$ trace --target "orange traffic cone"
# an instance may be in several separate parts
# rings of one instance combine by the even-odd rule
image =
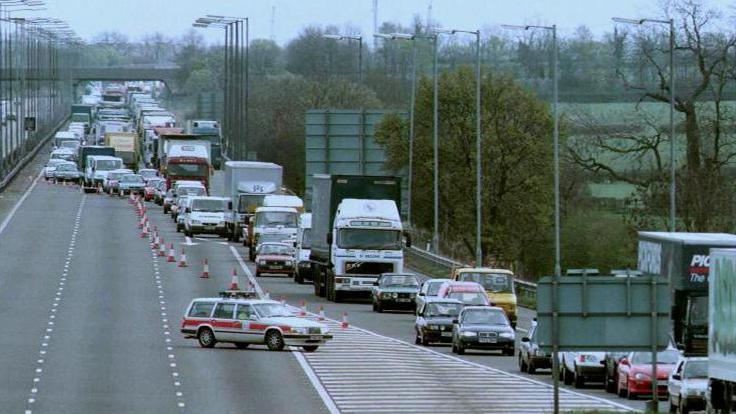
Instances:
[[[325,315],[323,305],[320,305],[319,312],[318,320],[323,321],[325,320]]]
[[[186,255],[184,246],[182,246],[181,249],[181,253],[180,258],[178,263],[178,267],[187,267]]]
[[[157,231],[154,226],[154,235],[153,239],[152,248],[154,250],[158,250],[160,241],[158,232]]]
[[[237,275],[236,269],[233,269],[232,272],[231,285],[230,283],[229,290],[239,290]]]
[[[345,329],[349,327],[348,319],[348,315],[347,312],[344,312],[342,316],[341,328]]]
[[[174,244],[172,243],[170,243],[170,245],[169,254],[167,258],[167,262],[174,262],[176,261],[175,256]]]
[[[302,300],[300,309],[299,316],[306,316],[307,312],[306,305],[306,301],[304,300]]]
[[[142,227],[142,230],[140,234],[140,238],[144,238],[148,237],[148,226],[146,225]]]
[[[139,221],[138,226],[139,229],[142,229],[144,225],[144,221],[142,217]]]
[[[208,260],[206,257],[204,260],[203,271],[201,275],[201,278],[208,279],[209,277],[209,269]]]

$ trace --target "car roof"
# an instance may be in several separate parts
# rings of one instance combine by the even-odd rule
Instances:
[[[458,287],[467,288],[474,287],[472,288],[480,287],[482,290],[483,288],[478,282],[460,281],[446,281],[445,284],[447,288],[456,288]]]
[[[204,187],[204,186],[200,181],[188,180],[177,180],[175,183],[176,186],[191,186]]]
[[[388,272],[384,273],[381,273],[381,276],[419,276],[415,274],[408,272]]]
[[[454,271],[457,273],[464,272],[488,273],[502,273],[512,275],[514,274],[511,270],[498,268],[480,267],[464,267],[462,268],[458,268]]]
[[[228,197],[212,196],[189,196],[190,199],[195,200],[211,200],[224,201],[228,201],[229,199]]]
[[[214,297],[193,298],[192,302],[204,301],[211,302],[231,302],[245,304],[280,304],[282,303],[273,300],[255,299],[229,298]]]
[[[491,310],[498,311],[504,313],[506,312],[500,307],[496,306],[487,306],[471,305],[469,306],[465,306],[462,311],[463,312],[470,310]]]
[[[458,304],[462,305],[463,303],[459,300],[451,298],[441,298],[433,296],[428,296],[424,299],[425,303],[451,303]]]
[[[262,242],[264,243],[259,243],[259,246],[273,245],[291,248],[291,247],[293,247],[286,243],[276,242]]]

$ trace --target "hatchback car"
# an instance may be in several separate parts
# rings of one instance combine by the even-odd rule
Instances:
[[[81,172],[77,169],[77,164],[72,162],[64,162],[57,165],[54,173],[54,177],[55,181],[67,181],[80,182],[82,176]]]
[[[534,320],[527,336],[521,338],[521,341],[519,345],[519,370],[531,374],[535,374],[537,369],[547,369],[552,367],[552,360],[550,354],[540,349],[537,340],[537,324]]]
[[[382,312],[386,309],[416,310],[415,298],[419,290],[419,282],[418,278],[415,274],[407,273],[382,273],[374,283],[371,294],[372,299],[373,311],[378,312]]]
[[[266,345],[269,350],[276,351],[282,350],[287,346],[301,347],[308,352],[313,352],[332,338],[329,327],[320,323],[293,315],[287,307],[278,302],[266,300],[220,298],[199,298],[193,300],[187,308],[181,324],[181,332],[187,338],[196,338],[202,348],[213,348],[218,342],[232,343],[241,350],[252,344]]]
[[[705,396],[708,389],[708,359],[705,357],[693,357],[689,358],[682,358],[678,363],[670,376],[667,384],[669,397],[670,412],[688,413],[691,411],[702,411],[706,409],[706,405]]]
[[[43,172],[44,179],[48,181],[49,180],[54,178],[55,176],[56,167],[61,164],[66,162],[68,162],[62,159],[56,158],[54,159],[50,159],[44,167]]]
[[[422,307],[417,309],[417,314],[415,324],[415,343],[427,346],[431,343],[441,342],[448,343],[452,342],[453,321],[457,318],[464,305],[460,301],[453,299],[443,299],[431,297],[422,302]]]
[[[143,195],[144,201],[153,201],[158,183],[166,181],[161,178],[156,177],[147,179],[143,191]]]
[[[605,361],[605,352],[579,351],[581,352],[563,352],[559,353],[560,363],[560,379],[567,385],[574,384],[576,388],[580,388],[584,387],[586,382],[604,382],[606,372]]]
[[[641,395],[652,395],[652,377],[653,371],[652,356],[652,352],[631,352],[619,362],[618,386],[617,388],[619,396],[634,399]],[[668,387],[667,382],[670,374],[674,369],[680,358],[680,352],[673,349],[657,352],[657,358],[658,362],[656,375],[658,380],[658,396],[667,396]]]
[[[131,174],[133,172],[128,169],[117,169],[109,172],[103,181],[102,185],[103,187],[103,191],[111,195],[117,193],[119,187],[119,183],[122,177],[127,174]]]
[[[292,276],[295,268],[295,264],[293,258],[293,246],[283,243],[272,243],[261,243],[257,249],[255,261],[256,265],[256,276],[260,276],[264,274],[283,274],[288,276]]]
[[[466,282],[446,281],[440,288],[437,294],[437,297],[442,298],[449,298],[458,299],[466,305],[490,305],[485,289],[480,284],[473,282]]]
[[[452,352],[463,355],[467,349],[490,350],[500,350],[503,355],[513,356],[515,349],[515,333],[506,314],[502,308],[487,306],[466,306],[460,313],[457,319],[453,320]]]
[[[118,187],[119,187],[118,191],[121,195],[142,193],[145,183],[143,177],[138,174],[127,174],[120,178]]]
[[[423,282],[417,295],[415,299],[416,309],[420,309],[425,301],[432,297],[436,297],[443,283],[447,282],[447,279],[428,279]]]

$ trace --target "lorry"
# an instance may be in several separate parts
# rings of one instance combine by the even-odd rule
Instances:
[[[710,261],[709,253],[711,248],[736,247],[736,235],[723,233],[650,232],[642,230],[639,234],[638,249],[638,269],[645,274],[654,274],[670,279],[671,301],[672,337],[675,345],[687,355],[706,355],[708,342],[707,310],[708,306],[708,281]]]
[[[193,180],[200,181],[209,191],[210,161],[210,151],[209,142],[204,140],[176,140],[174,141],[169,141],[166,156],[163,161],[164,173],[167,183],[169,189],[176,180]]]
[[[278,194],[281,190],[283,175],[283,168],[275,163],[247,161],[228,161],[224,163],[225,181],[225,196],[230,197],[229,212],[226,222],[228,229],[228,239],[236,242],[246,233],[245,229],[256,209],[262,205],[264,197],[270,194]]]
[[[247,226],[248,231],[244,235],[244,246],[249,247],[249,257],[252,261],[255,256],[255,251],[259,242],[259,238],[261,234],[267,233],[274,236],[270,238],[277,238],[295,243],[298,229],[299,215],[304,212],[303,202],[298,196],[283,194],[272,194],[264,196],[261,207],[256,208],[254,215],[250,217]]]
[[[370,294],[376,280],[381,273],[399,272],[403,271],[402,224],[400,215],[401,191],[401,178],[388,176],[329,175],[315,174],[313,178],[312,220],[311,271],[315,295],[326,296],[328,300],[338,302],[348,293]]]
[[[294,258],[295,264],[294,281],[302,285],[306,279],[311,280],[310,263],[309,257],[311,248],[311,225],[312,217],[311,213],[303,213],[300,217],[299,225],[294,252],[295,256]]]
[[[93,109],[92,105],[82,104],[71,104],[71,113],[70,122],[81,122],[85,124],[87,129],[89,128],[93,119]],[[89,129],[84,132],[89,134]]]
[[[163,147],[161,144],[165,141],[167,136],[175,135],[178,136],[183,133],[183,129],[174,127],[153,127],[152,146],[153,146],[152,163],[155,168],[161,168],[161,161],[165,156],[165,152]]]
[[[734,398],[736,391],[736,249],[710,249],[709,285],[708,328],[708,386],[705,397],[709,412],[730,412],[735,409]]]
[[[214,120],[188,120],[186,126],[186,132],[189,134],[197,135],[204,139],[209,140],[211,145],[211,161],[214,169],[219,170],[222,165],[222,140],[220,127],[218,122]]]
[[[109,132],[104,134],[104,145],[112,147],[115,149],[115,155],[121,158],[126,167],[133,170],[137,169],[139,149],[138,150],[139,144],[138,134],[131,132]]]

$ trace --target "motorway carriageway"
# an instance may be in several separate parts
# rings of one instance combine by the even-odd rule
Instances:
[[[313,296],[311,285],[296,285],[291,279],[272,277],[253,278],[254,266],[245,260],[245,247],[209,235],[186,239],[157,205],[147,204],[150,223],[157,226],[165,242],[185,247],[189,266],[181,268],[156,256],[137,228],[138,219],[127,199],[95,194],[82,195],[78,187],[49,184],[40,179],[13,209],[0,212],[0,321],[4,329],[0,347],[0,366],[7,375],[0,376],[0,404],[5,412],[46,413],[113,412],[117,413],[170,412],[266,413],[369,412],[550,412],[552,397],[549,374],[531,376],[519,373],[515,357],[481,354],[451,355],[449,346],[422,347],[413,345],[413,316],[409,313],[373,313],[368,302],[335,304]],[[329,319],[348,311],[351,327],[346,330],[329,320],[336,338],[315,353],[271,352],[257,346],[242,351],[228,344],[202,350],[194,340],[185,340],[178,331],[182,314],[192,297],[213,296],[229,284],[233,268],[238,272],[241,285],[250,279],[275,298],[285,297],[288,303],[297,307],[304,300],[312,313],[322,304]],[[643,410],[644,401],[627,402],[597,389],[572,390],[564,387],[561,396],[563,410],[592,409],[607,411]],[[218,171],[213,180],[213,195],[222,194],[223,174]],[[210,279],[200,279],[204,258],[209,259]],[[520,328],[528,328],[531,312],[521,314]]]

